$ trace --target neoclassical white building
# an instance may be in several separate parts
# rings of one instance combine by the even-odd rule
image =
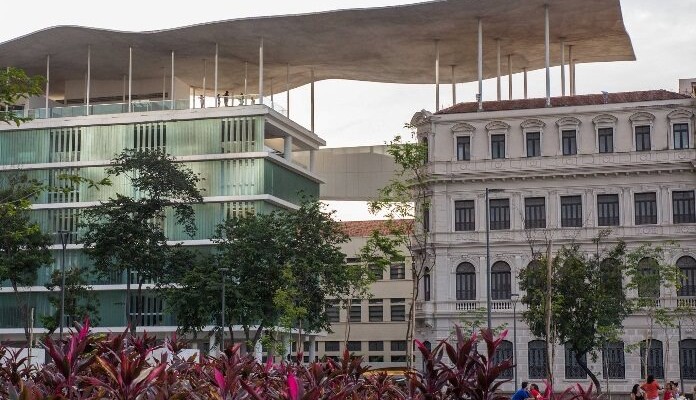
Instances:
[[[482,111],[477,103],[462,103],[436,113],[419,112],[412,118],[420,140],[427,141],[431,184],[430,228],[436,263],[426,280],[419,307],[417,335],[433,344],[451,334],[452,326],[473,310],[486,307],[486,217],[485,191],[489,188],[491,280],[493,325],[507,323],[511,331],[503,348],[509,357],[516,353],[518,381],[544,378],[544,342],[532,336],[520,317],[524,305],[514,300],[521,295],[517,277],[520,270],[533,260],[529,242],[530,234],[553,239],[554,249],[574,241],[593,253],[592,239],[603,229],[612,229],[608,244],[622,238],[630,246],[674,240],[679,248],[667,254],[668,260],[680,266],[687,279],[679,294],[663,289],[659,300],[667,305],[696,300],[696,239],[694,119],[695,99],[688,96],[660,90],[551,98],[551,107],[546,107],[544,99],[532,99],[484,102]],[[686,388],[693,388],[696,381],[696,328],[691,321],[683,321],[681,347],[678,330],[655,330],[648,369],[657,376],[676,381],[682,376]],[[624,341],[608,347],[606,360],[587,361],[604,383],[603,364],[605,361],[612,391],[626,392],[641,379],[640,350],[627,350],[646,338],[646,316],[634,315],[626,319]],[[560,387],[589,380],[562,346],[556,346],[555,375]],[[516,345],[513,341],[513,307],[517,317]]]

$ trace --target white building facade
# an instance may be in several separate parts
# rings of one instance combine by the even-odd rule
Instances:
[[[545,107],[543,99],[484,102],[480,112],[476,103],[462,103],[433,115],[423,110],[413,118],[420,140],[428,141],[431,178],[431,204],[428,223],[436,262],[428,280],[431,286],[420,292],[430,295],[420,300],[416,336],[435,344],[450,335],[454,325],[473,310],[486,307],[486,215],[485,192],[489,188],[491,289],[493,325],[507,324],[511,331],[502,350],[517,360],[517,380],[541,381],[545,376],[544,342],[532,336],[521,318],[522,306],[518,272],[533,260],[529,237],[553,239],[554,250],[571,243],[578,243],[589,253],[596,251],[592,241],[602,229],[612,229],[607,244],[623,239],[631,249],[645,243],[659,244],[672,239],[679,246],[666,254],[667,261],[679,266],[686,278],[696,278],[696,240],[694,119],[695,101],[689,96],[663,91],[649,91],[552,98],[552,107]],[[696,329],[692,322],[682,321],[680,346],[678,329],[655,330],[648,369],[658,377],[678,381],[681,375],[686,389],[696,384]],[[627,392],[642,379],[640,350],[628,350],[647,337],[647,317],[634,314],[625,321],[624,341],[609,348],[605,358],[612,392]],[[555,379],[559,387],[590,381],[561,346],[555,345]],[[686,279],[680,293],[663,289],[659,299],[666,306],[693,301],[696,291],[693,280]],[[602,355],[595,361],[587,359],[590,367],[605,385]],[[513,337],[513,312],[517,318],[516,342]],[[512,381],[503,390],[512,390]]]

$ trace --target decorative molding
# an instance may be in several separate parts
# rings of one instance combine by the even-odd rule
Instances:
[[[542,129],[547,125],[542,121],[543,120],[531,118],[533,119],[527,119],[523,121],[520,125],[523,130],[528,129]]]
[[[592,119],[592,122],[596,125],[613,125],[617,123],[618,119],[618,118],[612,115],[608,114],[600,114]]]
[[[559,127],[566,127],[570,126],[577,127],[581,124],[581,120],[577,118],[573,117],[563,117],[556,121],[556,125]]]
[[[639,112],[632,114],[629,118],[629,120],[635,124],[636,123],[652,123],[655,119],[656,118],[654,114],[646,112]]]
[[[410,122],[411,126],[418,127],[426,124],[429,123],[432,115],[432,113],[425,110],[421,110],[420,112],[416,112],[413,116]]]
[[[691,119],[694,115],[695,114],[691,111],[686,109],[676,109],[667,114],[667,118],[671,120],[676,120]]]
[[[452,125],[451,131],[454,133],[473,133],[476,129],[474,126],[468,123],[458,123],[453,126]]]
[[[497,120],[496,121],[492,121],[487,124],[486,123],[485,129],[490,132],[491,131],[502,131],[500,130],[508,131],[510,127],[510,125],[503,121]]]

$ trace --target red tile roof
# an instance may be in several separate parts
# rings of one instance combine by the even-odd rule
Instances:
[[[552,107],[580,106],[610,104],[642,102],[650,101],[687,99],[691,96],[664,90],[651,90],[649,91],[640,91],[609,93],[605,102],[605,96],[602,94],[596,94],[569,96],[551,97],[551,103]],[[500,111],[545,108],[545,98],[535,98],[533,99],[519,99],[496,101],[483,101],[483,111]],[[460,103],[448,108],[439,111],[435,114],[474,113],[478,111],[478,102],[468,102],[466,103]]]
[[[389,220],[370,220],[368,221],[349,221],[341,222],[342,227],[347,235],[353,237],[366,237],[371,235],[373,231],[378,230],[383,234],[389,234],[388,224]],[[413,220],[407,220],[402,220],[393,221],[398,224],[411,223]]]

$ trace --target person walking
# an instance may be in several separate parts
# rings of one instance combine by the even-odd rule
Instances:
[[[639,384],[635,384],[632,389],[631,392],[631,400],[645,400],[645,394],[642,389],[641,389]]]
[[[529,398],[530,396],[529,392],[527,389],[528,383],[527,381],[523,381],[520,388],[515,392],[511,398],[511,400],[525,400]]]
[[[654,377],[651,373],[647,378],[646,382],[639,387],[645,392],[645,396],[646,400],[655,400],[659,399],[659,391],[662,389],[659,384],[655,381]]]
[[[227,107],[228,105],[229,97],[230,95],[228,90],[226,90],[223,96],[224,106]]]

